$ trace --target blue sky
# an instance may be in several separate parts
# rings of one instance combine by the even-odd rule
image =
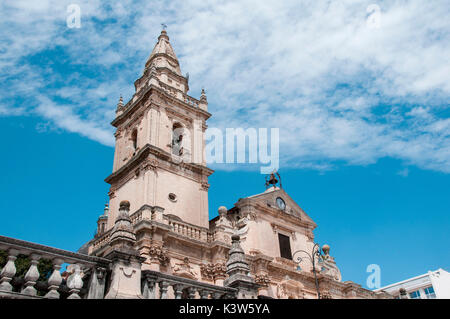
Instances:
[[[119,94],[128,100],[134,92],[133,81],[139,77],[164,22],[184,73],[190,72],[190,94],[198,98],[202,86],[206,88],[211,114],[210,127],[280,127],[281,172],[285,189],[317,223],[316,238],[319,243],[328,243],[345,279],[365,285],[367,265],[374,263],[381,265],[383,285],[439,268],[450,269],[449,209],[450,137],[449,103],[450,85],[448,1],[404,1],[284,1],[278,4],[261,1],[234,1],[205,4],[201,1],[180,2],[144,1],[138,4],[125,1],[115,4],[98,1],[77,1],[81,8],[81,29],[68,29],[66,23],[68,1],[3,1],[0,6],[0,126],[2,153],[0,164],[4,168],[0,183],[2,220],[0,234],[67,249],[75,250],[93,235],[96,220],[107,200],[108,185],[102,180],[111,173],[113,156],[113,130],[110,126]],[[210,217],[215,216],[219,205],[231,207],[239,198],[264,191],[264,178],[257,171],[219,165],[210,179]],[[379,28],[368,27],[367,6],[376,2],[381,10]]]

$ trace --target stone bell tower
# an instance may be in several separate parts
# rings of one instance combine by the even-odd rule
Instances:
[[[163,29],[153,50],[146,63],[142,76],[135,81],[135,93],[129,102],[124,104],[121,97],[117,106],[116,117],[111,124],[116,128],[113,173],[104,180],[110,184],[110,206],[107,229],[113,228],[119,209],[119,203],[123,200],[130,201],[130,215],[139,210],[157,210],[166,214],[174,215],[188,223],[208,228],[208,176],[214,172],[206,166],[205,149],[205,139],[206,121],[211,115],[207,110],[207,101],[204,89],[199,100],[187,95],[189,89],[188,76],[182,76],[179,62],[171,45],[166,31]]]

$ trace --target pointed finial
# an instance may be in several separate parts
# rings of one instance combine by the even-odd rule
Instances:
[[[122,111],[124,107],[122,95],[120,95],[119,101],[117,105],[116,112],[117,114]]]
[[[207,99],[206,94],[204,88],[202,88],[200,100],[200,102],[207,102]]]
[[[169,38],[166,31],[167,25],[163,23],[160,25],[162,26],[162,30],[160,36],[158,37],[158,41],[162,40],[160,39],[162,38],[167,39],[165,40],[169,41]]]

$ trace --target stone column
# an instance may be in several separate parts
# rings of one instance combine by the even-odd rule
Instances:
[[[215,264],[214,265],[214,281],[215,285],[219,286],[223,286],[224,285],[224,281],[226,277],[226,274],[227,268],[225,264],[225,263],[220,262]]]

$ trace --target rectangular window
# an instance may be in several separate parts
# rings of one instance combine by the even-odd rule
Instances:
[[[427,299],[436,299],[436,295],[435,294],[434,289],[431,285],[430,287],[424,288],[424,289]]]
[[[415,291],[414,291],[410,293],[409,294],[410,298],[413,299],[418,299],[422,298],[420,296],[420,292],[421,291],[417,290]]]
[[[279,233],[278,235],[279,239],[280,253],[282,258],[284,258],[292,260],[292,256],[290,244],[290,239],[289,237]]]

